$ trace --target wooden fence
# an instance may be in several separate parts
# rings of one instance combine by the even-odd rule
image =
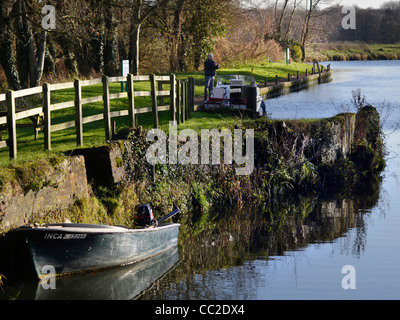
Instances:
[[[8,141],[0,141],[0,148],[9,147],[10,158],[17,159],[17,127],[24,124],[17,125],[17,121],[28,118],[35,122],[33,125],[36,131],[35,138],[39,129],[44,131],[44,146],[45,150],[51,150],[51,133],[74,127],[76,128],[76,136],[77,146],[83,146],[83,125],[95,121],[104,120],[105,139],[109,141],[112,137],[112,126],[111,119],[117,117],[128,116],[131,128],[137,125],[137,115],[144,113],[153,113],[153,127],[158,129],[159,125],[158,111],[171,111],[171,119],[179,124],[187,120],[194,109],[194,92],[195,86],[193,77],[186,80],[177,80],[175,75],[165,76],[135,76],[130,74],[126,77],[110,77],[104,76],[98,79],[84,80],[77,80],[73,82],[57,84],[50,84],[44,83],[43,86],[16,91],[8,90],[6,94],[0,94],[0,102],[6,101],[7,108],[6,115],[0,116],[0,124],[4,130],[8,130]],[[36,94],[42,94],[43,106],[24,111],[16,112],[16,99]],[[75,108],[75,120],[55,125],[51,125],[51,112],[67,108]],[[76,91],[74,101],[51,104],[51,92],[72,88]],[[102,101],[104,106],[103,113],[82,117],[83,105]],[[86,98],[82,98],[82,87],[97,85],[102,83],[104,95]],[[111,112],[110,100],[127,98],[127,109]],[[127,92],[123,92],[111,94],[109,85],[114,82],[127,82]],[[152,97],[151,106],[147,107],[135,108],[135,97],[147,97]],[[134,82],[150,81],[151,91],[134,91]],[[166,97],[170,97],[170,105],[158,105]],[[170,84],[170,90],[162,91],[162,84]],[[43,125],[38,121],[43,118]]]

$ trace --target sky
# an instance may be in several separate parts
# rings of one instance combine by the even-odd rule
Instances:
[[[342,0],[341,4],[344,5],[355,5],[355,3],[358,7],[365,8],[371,7],[374,8],[380,8],[380,6],[384,3],[388,1],[389,0]]]

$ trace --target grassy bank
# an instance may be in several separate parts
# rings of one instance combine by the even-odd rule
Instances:
[[[255,119],[231,110],[220,110],[209,115],[225,120],[221,125],[231,130],[235,128],[254,129],[255,168],[251,176],[238,176],[235,171],[237,164],[229,165],[157,165],[153,167],[145,160],[147,151],[151,143],[146,141],[146,129],[122,130],[119,138],[129,142],[123,146],[122,163],[129,164],[126,168],[131,181],[114,186],[95,186],[91,197],[87,199],[79,199],[72,208],[44,216],[38,223],[62,221],[66,218],[73,222],[82,223],[99,223],[132,226],[132,215],[139,203],[151,203],[157,219],[176,207],[183,209],[178,221],[182,224],[182,233],[200,232],[205,229],[213,227],[216,221],[224,218],[227,212],[240,210],[252,205],[262,205],[279,206],[283,200],[299,195],[322,194],[326,192],[339,192],[344,198],[349,192],[364,190],[365,186],[379,180],[379,174],[384,167],[379,128],[379,117],[374,108],[369,107],[359,112],[356,117],[356,130],[353,153],[348,158],[326,163],[322,158],[326,146],[333,140],[334,131],[330,129],[333,123],[344,125],[344,115],[339,115],[330,119],[286,121],[270,120],[263,118]],[[237,121],[228,121],[233,117]],[[203,121],[200,117],[195,121]]]
[[[34,128],[17,128],[18,150],[18,163],[54,156],[61,152],[76,148],[75,128],[52,133],[52,152],[45,152],[43,132],[39,132],[39,140],[34,140]],[[250,75],[252,71],[257,81],[263,82],[266,76],[271,80],[277,75],[283,78],[290,72],[294,74],[298,71],[303,74],[309,66],[305,64],[294,64],[288,65],[281,63],[266,63],[258,65],[249,64],[229,69],[221,69],[218,74],[237,74]],[[100,145],[104,143],[104,125],[103,120],[84,125],[84,143],[85,147]],[[183,126],[186,127],[198,127],[211,123],[216,127],[223,123],[223,119],[214,115],[194,113],[192,119]],[[75,120],[74,108],[70,108],[52,112],[52,125]],[[176,75],[181,79],[194,78],[196,85],[196,95],[201,97],[204,93],[204,76],[202,71],[195,73],[184,73]],[[54,91],[51,96],[52,103],[57,103],[74,100],[74,89]],[[101,113],[103,109],[103,102],[84,105],[83,110],[83,117]],[[82,98],[85,98],[102,95],[102,85],[83,87]],[[138,123],[146,129],[151,128],[153,123],[152,115],[148,113],[138,115]],[[128,104],[126,99],[111,100],[111,111],[126,110]],[[7,167],[10,163],[8,152],[8,148],[2,148],[0,152],[0,167]],[[136,97],[135,102],[135,108],[147,107],[151,105],[151,97]],[[161,127],[167,130],[170,116],[169,111],[159,113]],[[128,117],[114,118],[118,130],[129,126]],[[150,83],[135,84],[135,90],[144,91],[150,91]],[[42,105],[41,99],[26,100],[32,108]],[[112,83],[110,87],[110,93],[117,93],[121,91],[119,83]],[[8,139],[8,132],[4,131],[2,135],[2,140]],[[228,121],[235,121],[234,117],[225,116]],[[30,120],[22,120],[17,123],[26,123]],[[5,103],[0,106],[5,111]],[[167,98],[163,103],[168,103]]]
[[[338,61],[361,60],[396,60],[400,59],[400,44],[374,44],[352,43],[331,43],[327,44],[318,44],[309,49],[309,59],[311,60],[315,59],[319,61]]]

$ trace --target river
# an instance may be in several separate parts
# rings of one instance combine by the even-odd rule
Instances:
[[[380,108],[381,116],[385,118],[384,129],[387,134],[387,166],[382,175],[382,182],[372,195],[356,196],[352,199],[337,201],[317,201],[310,213],[310,220],[299,227],[308,231],[308,236],[292,236],[294,244],[290,245],[290,240],[281,240],[276,246],[259,243],[263,241],[271,241],[271,238],[257,238],[257,244],[248,244],[251,248],[242,256],[238,256],[238,252],[231,254],[236,257],[219,262],[210,258],[209,265],[200,253],[197,257],[185,257],[179,266],[141,298],[148,299],[286,299],[400,299],[400,179],[398,175],[400,166],[400,131],[393,131],[400,118],[400,61],[351,61],[349,62],[330,62],[334,72],[333,81],[329,83],[267,101],[268,114],[273,118],[314,118],[329,117],[344,111],[353,111],[351,100],[353,90],[361,89],[361,95],[365,95],[367,103]],[[186,264],[189,259],[204,259],[203,266],[197,268],[189,268]],[[215,255],[226,255],[229,245],[216,251]],[[285,245],[294,249],[285,250]],[[235,244],[230,250],[235,251]],[[210,244],[218,247],[218,243]],[[349,265],[353,269],[345,269]],[[313,200],[304,202],[310,204]],[[346,284],[352,284],[349,289]]]
[[[380,107],[383,116],[389,110],[384,126],[387,136],[386,143],[388,152],[386,168],[382,175],[382,181],[368,190],[345,199],[333,195],[323,199],[313,196],[288,199],[277,208],[265,208],[265,212],[254,212],[249,210],[232,215],[217,226],[215,230],[202,230],[203,236],[189,237],[179,243],[179,250],[174,250],[132,266],[81,276],[57,280],[57,290],[46,290],[36,282],[22,284],[14,288],[7,298],[46,299],[163,299],[167,300],[202,299],[212,300],[323,299],[400,299],[400,179],[398,175],[400,164],[400,131],[393,131],[400,117],[400,61],[355,61],[351,62],[331,62],[334,73],[332,82],[267,101],[268,114],[273,118],[314,118],[329,117],[346,110],[353,111],[351,104],[352,91],[359,88],[369,104]]]

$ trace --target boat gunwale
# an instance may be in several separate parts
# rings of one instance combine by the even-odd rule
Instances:
[[[62,223],[60,224],[49,224],[37,226],[33,226],[23,227],[19,229],[20,231],[37,232],[52,232],[75,233],[102,234],[127,234],[131,233],[152,232],[160,231],[166,229],[178,227],[181,225],[177,223],[167,223],[160,225],[156,227],[152,227],[136,229],[131,229],[126,227],[120,226],[93,225],[91,224],[76,224]]]

